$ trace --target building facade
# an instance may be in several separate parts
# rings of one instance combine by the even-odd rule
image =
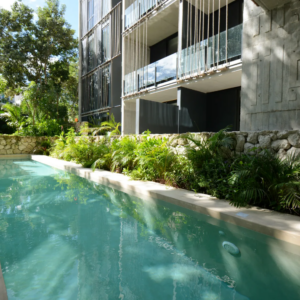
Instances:
[[[79,0],[79,28],[79,39],[80,43],[79,48],[80,59],[79,106],[79,115],[81,121],[87,121],[93,124],[99,124],[108,118],[108,113],[113,113],[117,120],[121,120],[121,73],[121,50],[122,46],[121,31],[122,9],[121,2],[114,0]]]
[[[97,115],[99,120],[104,116],[103,112],[112,111],[122,123],[122,134],[139,134],[148,129],[153,133],[179,133],[201,131],[217,131],[228,126],[235,131],[300,129],[298,114],[300,107],[300,52],[299,1],[243,0],[124,0],[119,3],[110,3],[112,11],[91,27],[90,22],[92,14],[89,9],[89,3],[93,2],[94,11],[100,7],[95,1],[81,1],[81,6],[88,8],[85,18],[81,12],[81,24],[86,24],[86,31],[82,30],[81,45],[82,68],[81,93],[81,121],[89,120],[91,115]],[[107,51],[103,38],[96,28],[106,26],[107,22],[111,25],[109,40],[111,44],[120,39],[117,54],[110,50],[110,58],[105,61],[95,57],[103,57]],[[115,22],[113,16],[107,17],[117,7],[122,16],[119,30],[113,30]],[[105,100],[109,105],[104,107],[100,100],[104,90],[108,90],[109,100]],[[90,60],[99,62],[95,67],[99,74],[95,76],[95,69],[89,69]],[[106,89],[107,81],[103,80],[103,74],[110,74],[110,88]],[[101,36],[101,48],[94,40]],[[94,49],[94,56],[89,49]],[[94,82],[101,82],[97,86]]]

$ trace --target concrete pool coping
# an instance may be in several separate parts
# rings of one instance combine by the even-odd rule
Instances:
[[[7,294],[7,293],[4,280],[2,272],[1,263],[0,266],[0,300],[6,300],[8,299]]]
[[[247,208],[237,208],[230,205],[228,201],[218,199],[205,194],[201,194],[186,190],[181,189],[177,189],[153,182],[135,181],[124,175],[102,170],[97,170],[94,172],[90,169],[74,163],[40,155],[0,155],[0,159],[31,159],[57,169],[68,171],[79,176],[100,184],[109,185],[129,194],[137,196],[145,196],[162,200],[212,217],[239,226],[270,236],[280,240],[300,246],[300,217],[255,207]]]

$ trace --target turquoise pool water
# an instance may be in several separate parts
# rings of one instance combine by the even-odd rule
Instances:
[[[10,300],[63,300],[123,299],[138,300],[150,299],[177,300],[187,299],[224,300],[284,300],[300,300],[300,248],[293,245],[157,200],[145,200],[134,197],[109,187],[96,184],[68,173],[57,170],[33,161],[0,160],[0,261]],[[239,255],[231,255],[221,246],[225,240],[233,243],[241,250]]]

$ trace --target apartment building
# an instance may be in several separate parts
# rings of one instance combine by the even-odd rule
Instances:
[[[97,78],[99,85],[92,90],[94,69],[89,70],[90,49],[95,49],[96,56],[102,57],[105,48],[94,47],[92,35],[96,27],[104,26],[105,21],[101,21],[90,30],[87,28],[81,41],[87,44],[81,46],[82,59],[87,65],[82,64],[81,120],[88,120],[88,116],[95,115],[102,119],[104,111],[120,112],[116,118],[122,120],[122,134],[141,133],[148,129],[154,133],[177,133],[201,131],[217,131],[228,126],[233,130],[279,130],[300,128],[300,121],[298,114],[300,107],[300,28],[299,23],[300,1],[279,0],[124,0],[119,3],[110,3],[112,8],[117,7],[122,15],[121,30],[113,30],[115,25],[111,25],[109,41],[113,43],[120,38],[118,54],[110,52],[110,59],[97,65],[96,69],[101,70],[110,65],[110,97],[115,97],[110,106],[102,107],[100,102],[95,110],[92,106],[94,94],[98,92],[97,100],[104,89],[104,83]],[[87,17],[81,19],[88,27],[91,14],[88,8],[91,2],[96,7],[95,0],[86,1]],[[112,24],[114,17],[107,17],[108,23]]]
[[[79,114],[81,121],[87,121],[93,124],[99,124],[108,118],[108,113],[113,113],[117,120],[121,120],[121,89],[122,85],[121,58],[121,49],[122,45],[121,34],[122,28],[121,24],[122,16],[122,11],[121,2],[114,0],[79,0],[79,42],[80,66],[79,75],[80,79],[79,84]]]

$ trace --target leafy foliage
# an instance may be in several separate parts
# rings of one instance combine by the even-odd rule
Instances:
[[[110,147],[112,155],[112,165],[111,167],[112,171],[118,170],[120,172],[125,168],[128,170],[133,170],[136,164],[136,153],[135,153],[137,146],[137,142],[136,137],[132,136],[125,136],[125,137],[121,139],[117,139],[112,142]]]
[[[250,155],[246,154],[239,155],[234,153],[235,140],[231,135],[226,133],[226,129],[219,132],[211,137],[201,140],[190,134],[183,137],[188,141],[185,154],[177,155],[171,149],[166,139],[161,140],[151,136],[149,131],[139,138],[135,136],[128,136],[121,138],[104,138],[98,142],[91,137],[83,136],[76,140],[73,128],[66,135],[62,134],[51,151],[52,156],[79,163],[86,167],[99,168],[123,173],[134,179],[155,181],[168,184],[173,186],[210,194],[221,199],[229,199],[231,204],[236,206],[255,205],[279,211],[300,214],[300,161],[294,157],[282,161],[269,151],[254,152]]]
[[[21,109],[22,113],[26,118],[26,123],[22,124],[23,128],[29,125],[35,126],[47,119],[56,119],[61,126],[74,119],[77,115],[78,102],[77,91],[77,73],[76,68],[78,59],[77,48],[78,43],[74,36],[75,32],[67,22],[64,17],[66,9],[65,5],[60,6],[59,0],[45,0],[45,7],[38,7],[35,20],[34,11],[20,1],[15,1],[10,11],[0,8],[0,74],[2,74],[0,82],[0,91],[4,90],[6,94],[14,95],[22,93],[24,97]],[[22,122],[19,122],[16,127],[20,127]],[[29,133],[34,131],[28,128]]]
[[[4,116],[3,116],[6,120],[8,124],[10,126],[18,128],[22,122],[23,122],[24,118],[21,113],[21,108],[17,106],[13,105],[9,103],[7,103],[1,107],[5,110]]]
[[[23,136],[48,136],[53,137],[60,134],[62,130],[61,129],[61,125],[54,119],[46,119],[39,122],[34,125],[27,125],[26,123],[22,123],[22,124],[18,131],[14,133],[14,135]]]
[[[161,140],[150,136],[150,132],[146,132],[144,136],[142,141],[138,144],[134,152],[136,156],[135,162],[136,166],[133,171],[126,170],[126,172],[130,177],[134,179],[147,180],[155,180],[161,182],[169,182],[169,172],[171,172],[173,166],[176,162],[176,157],[174,153],[167,147],[167,139]]]
[[[231,188],[231,196],[232,202],[235,206],[252,205],[256,205],[281,211],[287,209],[300,212],[300,191],[299,186],[300,162],[294,157],[290,157],[284,160],[281,160],[266,150],[262,152],[254,155],[248,155],[244,154],[236,158],[232,165],[232,169],[229,180]]]
[[[119,128],[121,125],[121,123],[120,122],[116,122],[113,114],[109,114],[108,112],[108,116],[110,116],[109,120],[101,123],[101,127],[100,128],[95,130],[93,134],[96,135],[100,132],[109,132],[111,136],[116,135],[120,135],[120,131]]]

